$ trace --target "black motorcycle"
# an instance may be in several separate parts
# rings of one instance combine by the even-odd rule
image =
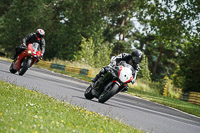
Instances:
[[[90,85],[86,90],[84,94],[85,98],[90,100],[94,98],[97,98],[100,103],[103,103],[110,99],[112,97],[119,92],[123,90],[124,86],[131,82],[133,83],[135,80],[137,72],[134,69],[131,65],[124,62],[123,62],[118,66],[109,68],[107,73],[101,75],[96,82],[90,84]]]

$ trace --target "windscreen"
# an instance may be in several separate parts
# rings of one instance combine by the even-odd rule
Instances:
[[[126,63],[125,61],[121,61],[120,64],[121,65],[123,66],[131,69],[132,73],[134,73],[134,69],[131,65]]]
[[[33,43],[32,46],[35,51],[40,51],[40,47],[39,43]]]
[[[131,69],[132,73],[134,72],[134,69],[130,64],[124,63],[123,66]]]

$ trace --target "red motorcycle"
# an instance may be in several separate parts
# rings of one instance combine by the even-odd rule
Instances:
[[[41,52],[40,45],[37,43],[29,43],[27,47],[22,47],[20,48],[24,50],[18,55],[17,59],[13,61],[9,69],[11,73],[15,74],[18,70],[19,75],[24,75],[24,74],[28,69],[29,68],[41,57]]]

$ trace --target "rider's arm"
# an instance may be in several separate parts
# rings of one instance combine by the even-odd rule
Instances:
[[[42,57],[45,51],[45,47],[46,43],[45,45],[45,40],[46,39],[42,38],[41,43],[41,47]]]
[[[118,63],[123,60],[124,62],[125,60],[128,56],[128,54],[126,53],[122,53],[120,54],[117,56],[116,55],[116,59],[115,59],[117,63]]]
[[[137,77],[137,72],[138,74],[140,67],[138,63],[134,68],[135,70],[134,74],[133,72],[133,77],[132,84],[134,84]]]
[[[117,65],[122,61],[126,61],[127,59],[128,57],[129,59],[129,54],[126,53],[122,53],[116,56],[111,59],[111,64]]]
[[[136,69],[135,72],[133,75],[132,85],[133,84],[134,84],[137,77],[137,75],[138,71]]]
[[[31,33],[25,37],[22,41],[22,45],[21,43],[22,46],[27,46],[27,42],[30,40],[33,35],[33,33]]]

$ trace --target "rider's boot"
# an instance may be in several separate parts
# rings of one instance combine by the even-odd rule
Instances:
[[[13,60],[16,60],[18,55],[19,54],[16,54],[10,58]]]
[[[97,81],[100,76],[99,75],[98,73],[95,77],[96,78],[91,79],[91,80],[93,83]]]
[[[96,77],[91,80],[93,83],[97,81],[100,76],[101,75],[105,73],[105,68],[102,68],[100,72],[95,76]]]
[[[16,60],[18,56],[21,52],[22,51],[19,47],[18,45],[15,50],[15,55],[11,57],[12,60]]]

